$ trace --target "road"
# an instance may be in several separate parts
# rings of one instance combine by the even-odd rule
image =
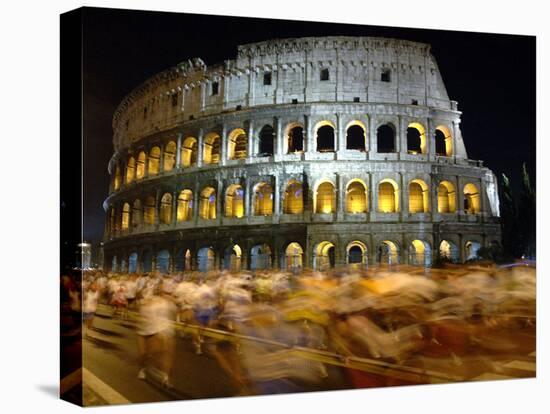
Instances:
[[[84,394],[84,405],[95,405],[152,402],[180,399],[215,398],[242,395],[240,390],[207,350],[201,355],[196,355],[189,339],[177,337],[175,364],[173,374],[173,389],[164,389],[152,374],[146,381],[138,379],[138,358],[136,322],[131,318],[125,320],[111,317],[109,308],[101,307],[94,321],[94,327],[83,340]],[[328,357],[324,360],[335,362],[326,364],[327,376],[314,384],[305,383],[282,390],[298,392],[333,390],[353,388],[359,383],[361,387],[397,385],[468,380],[491,380],[533,377],[536,371],[535,337],[534,329],[519,333],[510,332],[505,338],[499,338],[505,344],[522,344],[511,348],[510,352],[499,352],[497,356],[482,355],[439,357],[414,357],[406,361],[406,369],[447,373],[451,375],[447,381],[444,376],[437,381],[428,375],[421,380],[402,380],[408,376],[394,378],[394,374],[402,368],[384,368],[375,375],[369,375],[368,381],[357,381],[357,376],[370,369],[369,363],[357,363],[358,370],[350,370],[343,366],[344,362]],[[307,352],[301,353],[307,357]]]

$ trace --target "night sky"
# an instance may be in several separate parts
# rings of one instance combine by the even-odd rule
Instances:
[[[111,123],[113,112],[125,95],[149,77],[192,57],[201,57],[208,66],[236,57],[237,45],[276,38],[337,35],[390,37],[430,43],[451,100],[458,100],[458,109],[463,112],[461,128],[469,158],[481,160],[498,175],[506,172],[517,189],[522,162],[526,162],[531,176],[534,182],[536,137],[535,124],[535,37],[526,36],[411,29],[326,23],[135,11],[86,8],[84,17],[84,239],[97,244],[102,238],[105,218],[102,203],[108,194],[109,180],[107,165],[113,152]]]

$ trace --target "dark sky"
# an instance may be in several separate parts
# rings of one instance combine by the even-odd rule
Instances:
[[[201,57],[208,66],[236,56],[237,45],[276,38],[337,35],[390,37],[430,43],[451,100],[458,100],[459,110],[463,111],[461,128],[469,158],[481,160],[498,175],[504,172],[518,182],[522,162],[526,162],[534,180],[536,135],[535,126],[535,37],[436,30],[427,30],[296,21],[274,20],[174,13],[149,12],[108,9],[87,8],[84,18],[84,239],[96,243],[102,239],[105,216],[101,205],[108,194],[109,182],[107,165],[113,151],[111,121],[114,110],[125,95],[150,76],[192,57]]]

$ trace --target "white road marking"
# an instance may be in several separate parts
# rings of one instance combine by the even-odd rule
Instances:
[[[126,398],[111,387],[101,380],[88,370],[86,368],[82,368],[83,376],[83,384],[89,387],[103,399],[109,404],[129,404],[132,402]]]

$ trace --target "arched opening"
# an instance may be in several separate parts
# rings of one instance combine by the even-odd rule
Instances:
[[[128,272],[131,273],[136,273],[138,269],[138,256],[137,252],[133,252],[129,255],[128,266]]]
[[[146,155],[144,151],[141,151],[138,155],[136,169],[136,179],[141,179],[144,177],[145,171]]]
[[[203,219],[216,219],[216,193],[213,187],[207,187],[200,192],[199,212],[199,216]]]
[[[259,134],[259,143],[258,156],[272,156],[274,152],[274,129],[269,125],[264,125]]]
[[[174,169],[176,161],[176,153],[177,147],[175,142],[173,141],[169,141],[165,146],[164,150],[164,154],[163,171],[170,171]]]
[[[358,180],[353,180],[348,184],[346,192],[346,212],[351,214],[364,213],[368,211],[367,198],[368,200],[366,187],[362,181]]]
[[[121,182],[121,172],[120,165],[117,163],[115,167],[115,171],[113,185],[114,190],[118,190],[120,188]]]
[[[135,174],[136,162],[134,158],[135,157],[130,156],[128,159],[126,167],[126,183],[130,183],[133,181]]]
[[[319,123],[316,130],[317,148],[317,152],[334,152],[335,148],[335,140],[334,127],[328,121],[324,121]]]
[[[464,193],[464,212],[468,214],[476,214],[481,212],[480,204],[480,196],[477,186],[471,183],[465,185],[463,193]]]
[[[176,272],[191,271],[191,253],[189,249],[179,248],[174,258],[174,268]]]
[[[290,128],[287,135],[288,145],[288,153],[301,152],[304,150],[303,141],[304,143],[303,128],[301,125],[295,125]]]
[[[397,244],[391,241],[387,240],[381,242],[378,248],[378,262],[381,264],[393,265],[399,263],[398,249]]]
[[[220,157],[220,144],[221,140],[219,135],[216,133],[209,133],[204,137],[203,160],[204,164],[218,164]]]
[[[429,212],[429,188],[425,182],[416,178],[415,180],[412,180],[409,186],[409,213],[413,214],[418,213],[425,213]]]
[[[346,133],[346,148],[349,150],[353,150],[366,151],[366,135],[364,126],[358,121],[353,121],[348,127]]]
[[[471,260],[478,258],[478,252],[481,246],[479,242],[475,241],[467,241],[465,245],[465,251],[466,261]]]
[[[252,247],[251,251],[250,262],[250,266],[251,270],[271,269],[271,250],[268,244],[262,244],[260,245],[256,245]]]
[[[177,221],[179,222],[188,221],[192,219],[193,215],[193,198],[192,200],[193,195],[191,190],[187,189],[181,191],[178,197],[177,204]]]
[[[148,175],[151,176],[157,175],[159,173],[160,159],[161,150],[158,146],[154,146],[156,147],[151,148],[149,155],[148,168]]]
[[[235,159],[242,159],[246,158],[247,154],[247,136],[244,130],[240,128],[237,128],[230,133],[228,137],[228,159],[232,160]]]
[[[409,154],[426,154],[426,141],[425,128],[421,124],[417,123],[412,123],[408,125],[407,132],[407,150]]]
[[[287,186],[285,191],[283,203],[283,214],[302,214],[304,209],[303,192],[302,184],[297,181],[291,180]]]
[[[172,220],[172,196],[170,193],[166,193],[162,196],[160,206],[160,220],[161,224],[170,224]]]
[[[318,244],[314,251],[314,269],[322,271],[335,267],[335,248],[334,244],[328,241],[323,241]]]
[[[334,212],[336,208],[335,189],[334,185],[330,182],[322,182],[317,188],[315,200],[315,212],[319,214],[329,214]]]
[[[256,185],[254,195],[254,214],[258,216],[271,216],[273,213],[273,192],[272,188],[268,183],[263,182]]]
[[[453,152],[452,143],[452,136],[450,130],[445,126],[440,125],[436,128],[435,137],[435,150],[437,155],[444,156],[452,156]]]
[[[152,196],[147,197],[147,198],[145,202],[144,211],[144,223],[147,225],[154,225],[155,223],[155,198]]]
[[[442,181],[438,187],[438,213],[455,213],[456,209],[456,195],[454,186],[451,182],[447,181]]]
[[[359,241],[350,242],[346,248],[347,256],[347,263],[350,265],[367,265],[368,261],[367,248],[363,242]]]
[[[409,248],[409,262],[411,265],[418,266],[431,267],[431,250],[430,245],[426,242],[419,240],[413,240]]]
[[[394,213],[399,211],[399,199],[398,186],[396,182],[390,179],[385,179],[380,182],[378,189],[378,211],[382,213]]]
[[[181,165],[185,168],[193,166],[197,164],[198,144],[197,139],[193,137],[188,137],[182,142],[181,153]],[[211,157],[211,147],[209,156]],[[204,163],[209,163],[208,161]]]
[[[130,225],[130,207],[129,203],[124,203],[123,205],[121,221],[121,229],[124,230],[128,230]]]
[[[204,247],[198,250],[197,256],[197,260],[198,270],[201,272],[206,272],[214,270],[215,264],[215,254],[213,249],[209,247]]]
[[[169,250],[162,250],[157,253],[156,262],[156,270],[163,274],[165,274],[169,273],[170,269],[170,255],[168,251]]]
[[[139,199],[136,199],[133,204],[132,209],[131,219],[132,227],[133,229],[139,228],[142,224],[142,216],[143,214],[141,202]]]
[[[286,268],[292,271],[298,271],[302,269],[302,264],[303,250],[299,243],[295,242],[291,242],[287,247],[285,251]]]
[[[146,250],[142,253],[141,258],[141,268],[142,272],[151,272],[152,270],[152,253],[150,250]]]
[[[244,213],[244,191],[240,185],[233,184],[229,187],[226,192],[225,201],[225,217],[234,217],[238,218],[243,217]]]
[[[460,255],[458,247],[453,243],[444,239],[440,244],[439,250],[440,258],[446,260],[448,260],[454,263],[458,263]]]
[[[396,151],[395,138],[395,129],[392,124],[385,124],[378,127],[377,132],[377,153],[392,153]]]
[[[224,268],[232,272],[237,272],[241,270],[242,250],[239,245],[235,244],[234,246],[230,246],[225,252],[224,257]]]

